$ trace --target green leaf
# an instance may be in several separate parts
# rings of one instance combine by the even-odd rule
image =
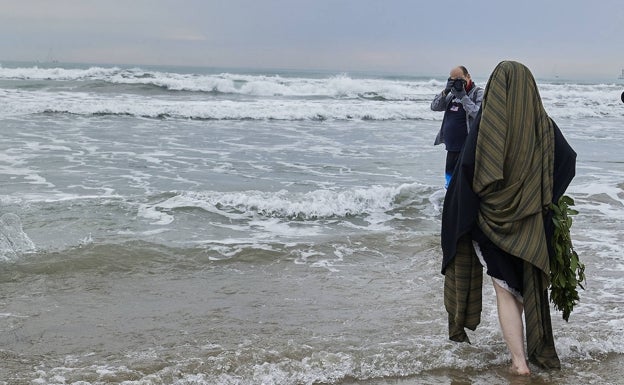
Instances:
[[[567,322],[571,312],[579,300],[577,288],[585,289],[582,283],[585,281],[584,266],[580,261],[571,241],[570,230],[573,223],[572,216],[579,212],[569,207],[574,205],[574,201],[571,197],[563,195],[556,204],[551,204],[550,207],[553,215],[552,220],[555,227],[553,236],[550,241],[554,251],[554,256],[551,256],[550,263],[551,267],[550,278],[551,283],[550,290],[550,297],[556,309],[563,312],[563,317]]]
[[[560,198],[559,203],[560,201],[559,205],[565,204],[565,205],[569,206],[573,206],[574,204],[574,200],[570,197],[566,195],[564,195]]]

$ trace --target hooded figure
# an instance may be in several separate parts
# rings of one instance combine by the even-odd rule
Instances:
[[[504,61],[495,68],[487,84],[481,110],[470,131],[445,197],[442,219],[441,241],[443,252],[442,272],[445,276],[444,301],[449,317],[449,336],[452,341],[469,342],[464,328],[475,330],[480,321],[483,265],[492,278],[497,296],[497,305],[502,332],[512,357],[512,371],[518,374],[530,374],[525,355],[532,362],[544,368],[560,368],[560,363],[554,346],[547,291],[549,283],[552,229],[549,205],[558,200],[574,177],[576,154],[565,140],[557,126],[546,114],[534,79],[528,68],[518,62]],[[528,352],[524,350],[523,310],[525,314]]]

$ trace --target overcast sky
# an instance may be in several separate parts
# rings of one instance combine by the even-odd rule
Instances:
[[[0,60],[80,62],[110,64],[139,64],[264,68],[322,69],[344,72],[355,71],[394,72],[409,75],[446,75],[452,66],[463,64],[476,76],[486,77],[500,60],[511,59],[523,62],[539,77],[603,78],[615,80],[624,66],[624,3],[620,0],[556,0],[483,0],[454,1],[378,0],[0,0]]]

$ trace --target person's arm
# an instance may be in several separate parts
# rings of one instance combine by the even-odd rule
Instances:
[[[445,89],[441,93],[437,94],[431,104],[431,110],[436,111],[445,111],[447,107],[450,100],[448,96],[451,90],[454,80],[449,78],[446,85]]]
[[[445,111],[448,104],[447,95],[444,90],[441,93],[437,94],[431,104],[431,110],[434,111]]]
[[[483,98],[484,90],[479,88],[474,91],[474,100],[470,97],[468,95],[464,95],[460,100],[462,104],[464,109],[470,117],[475,118],[480,109],[482,102]]]

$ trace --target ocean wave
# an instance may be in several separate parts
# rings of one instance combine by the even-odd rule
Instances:
[[[143,205],[139,210],[139,216],[152,220],[158,224],[170,224],[173,220],[172,214],[176,209],[191,208],[197,208],[222,215],[232,219],[246,219],[258,215],[271,218],[279,218],[291,220],[314,220],[368,215],[378,212],[385,212],[406,204],[413,197],[420,195],[416,191],[425,191],[428,187],[418,184],[406,184],[399,186],[373,186],[366,188],[354,188],[342,191],[318,190],[305,193],[294,193],[284,190],[273,192],[252,191],[230,192],[218,192],[214,191],[200,192],[182,192],[157,203]]]
[[[155,118],[171,118],[209,120],[350,120],[441,120],[441,114],[431,111],[428,105],[404,101],[391,103],[365,100],[347,100],[337,103],[330,100],[301,100],[259,99],[239,101],[231,100],[173,99],[131,94],[105,95],[91,93],[6,90],[0,90],[0,96],[5,101],[0,107],[0,115],[5,117],[47,113],[70,114],[88,116],[113,115]]]
[[[132,69],[93,67],[85,69],[43,68],[36,67],[26,68],[0,68],[0,79],[25,80],[78,81],[98,81],[121,85],[144,85],[155,86],[168,91],[185,91],[256,96],[320,97],[341,98],[370,98],[372,94],[378,100],[406,100],[419,99],[424,94],[434,93],[443,84],[436,80],[400,80],[353,78],[345,74],[333,75],[321,78],[285,77],[278,75],[251,75],[227,73],[211,74],[180,73],[153,71],[148,71],[137,68]]]
[[[483,343],[478,347],[485,352],[477,354],[461,345],[442,342],[444,336],[406,337],[404,342],[369,343],[364,347],[351,347],[347,349],[320,349],[310,344],[295,345],[295,341],[290,340],[287,346],[267,348],[252,345],[249,339],[234,349],[210,341],[188,343],[179,349],[169,348],[148,349],[128,352],[125,361],[131,364],[101,361],[95,363],[77,355],[68,357],[62,366],[44,367],[34,373],[37,383],[48,383],[64,376],[88,379],[105,377],[108,381],[134,385],[164,383],[166,379],[175,378],[176,384],[223,385],[279,384],[284,385],[298,384],[335,383],[355,384],[360,383],[455,383],[455,378],[461,378],[475,384],[498,383],[509,376],[506,372],[507,363],[504,354],[492,343]],[[532,378],[555,378],[556,383],[573,383],[582,379],[596,383],[615,384],[617,374],[600,368],[618,365],[619,360],[607,360],[595,351],[585,357],[564,356],[566,368],[581,364],[586,370],[579,375],[575,370],[565,370],[547,375],[538,371]],[[603,343],[609,347],[611,357],[621,353],[621,349],[611,347],[612,342],[601,339],[594,344]],[[163,363],[162,354],[174,355],[180,359]],[[80,381],[85,384],[95,384],[100,382]]]
[[[0,89],[0,96],[3,100],[0,110],[0,117],[8,117],[47,113],[71,114],[85,116],[117,115],[164,119],[169,118],[207,120],[415,120],[442,120],[444,114],[431,110],[429,101],[388,101],[378,94],[367,94],[366,98],[348,99],[338,101],[331,99],[304,99],[256,98],[239,100],[191,97],[187,98],[170,98],[157,95],[117,94],[101,94],[89,92],[53,92],[40,90],[32,91]],[[572,94],[562,97],[547,93],[544,98],[544,105],[549,115],[554,118],[574,119],[616,117],[624,117],[624,111],[613,102],[609,102],[609,96],[598,92],[591,98],[587,98],[580,94]]]
[[[164,72],[145,70],[139,68],[97,67],[82,69],[50,68],[0,68],[0,79],[25,81],[17,84],[10,82],[0,89],[3,104],[0,108],[0,116],[42,113],[62,113],[82,115],[115,115],[144,117],[219,120],[271,119],[282,120],[329,120],[333,119],[392,120],[416,119],[442,120],[442,113],[430,111],[430,102],[443,86],[443,81],[435,79],[357,78],[344,74],[321,77],[289,77],[278,75],[260,75],[227,73],[207,74]],[[539,83],[539,88],[547,113],[554,118],[576,119],[624,116],[624,112],[620,107],[621,86],[614,84],[567,84]],[[37,80],[42,82],[34,84],[29,80]]]
[[[70,69],[57,67],[53,68],[41,68],[37,66],[27,67],[10,68],[0,67],[0,79],[19,80],[48,80],[63,81],[78,80],[101,79],[109,78],[125,71],[118,67],[92,67],[84,69]]]

